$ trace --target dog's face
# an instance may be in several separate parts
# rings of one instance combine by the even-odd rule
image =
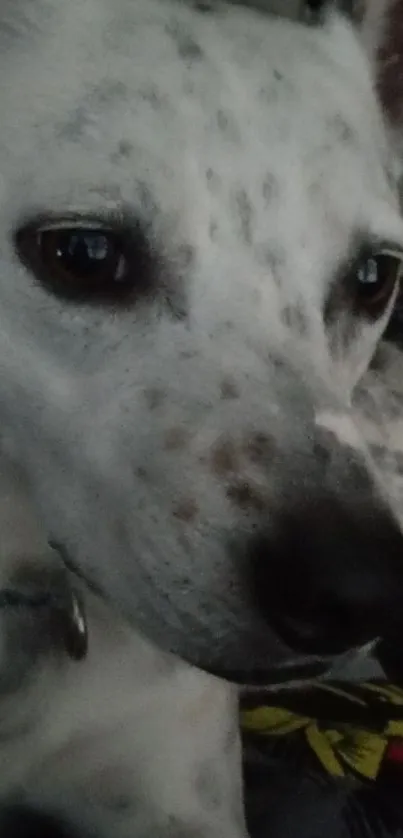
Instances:
[[[333,12],[317,27],[282,21],[238,5],[160,0],[6,0],[0,13],[0,240],[1,424],[5,446],[26,465],[32,488],[53,539],[63,545],[83,574],[111,596],[149,636],[206,668],[269,676],[274,667],[312,661],[339,651],[334,622],[344,623],[345,594],[331,602],[332,593],[358,556],[358,588],[368,567],[384,600],[358,608],[357,631],[346,604],[348,629],[339,649],[356,646],[379,633],[370,615],[386,612],[403,568],[394,563],[401,538],[382,506],[364,452],[351,453],[353,426],[347,414],[353,387],[367,367],[393,305],[403,241],[390,152],[368,64],[351,25]],[[302,604],[315,586],[313,628]],[[344,437],[330,433],[340,419]]]

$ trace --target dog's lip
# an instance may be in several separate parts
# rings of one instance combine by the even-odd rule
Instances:
[[[246,689],[249,687],[253,688],[258,687],[274,687],[292,683],[308,682],[324,676],[328,672],[329,666],[329,662],[323,661],[311,661],[313,662],[293,663],[267,669],[240,670],[230,669],[209,670],[212,675],[219,678],[241,686]]]

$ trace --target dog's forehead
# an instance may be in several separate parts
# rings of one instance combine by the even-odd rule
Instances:
[[[390,185],[388,149],[367,66],[346,23],[336,19],[317,29],[270,17],[238,4],[182,2],[175,0],[70,0],[69,5],[50,0],[36,0],[32,5],[22,1],[0,13],[0,43],[4,74],[15,73],[14,84],[2,89],[0,102],[3,118],[1,144],[7,150],[7,171],[2,174],[8,216],[18,225],[22,213],[112,210],[122,205],[169,231],[169,236],[190,243],[204,254],[217,247],[228,252],[235,239],[238,248],[271,265],[284,253],[294,253],[301,267],[301,251],[314,241],[321,272],[347,250],[351,233],[377,226],[371,216],[379,205],[390,205],[395,213]]]

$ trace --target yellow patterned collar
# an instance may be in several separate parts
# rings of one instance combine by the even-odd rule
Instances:
[[[319,684],[306,692],[285,692],[265,698],[252,706],[244,706],[241,712],[241,724],[243,732],[266,737],[278,737],[295,734],[301,735],[328,774],[334,777],[344,777],[351,772],[367,780],[376,780],[385,759],[403,763],[403,688],[390,684],[369,682],[353,686],[338,684]]]

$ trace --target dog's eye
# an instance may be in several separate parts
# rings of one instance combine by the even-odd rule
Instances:
[[[360,260],[354,269],[355,299],[355,308],[373,318],[379,317],[382,313],[399,281],[402,273],[403,258],[401,254],[397,254],[391,251],[385,250],[370,255]]]
[[[145,289],[150,279],[150,253],[144,238],[137,230],[129,235],[113,229],[98,227],[69,226],[65,223],[57,227],[26,227],[16,235],[16,246],[23,260],[41,283],[56,294],[73,300],[92,301],[110,299],[114,301]]]

